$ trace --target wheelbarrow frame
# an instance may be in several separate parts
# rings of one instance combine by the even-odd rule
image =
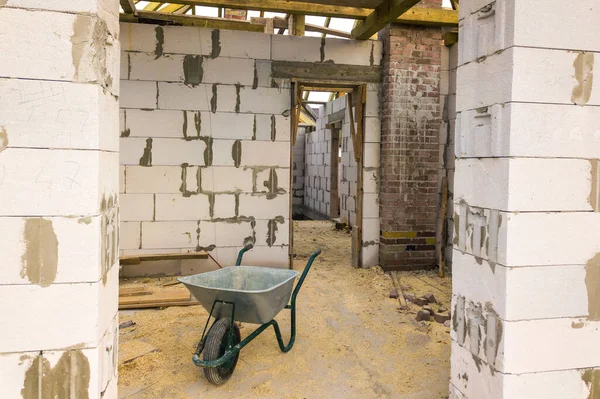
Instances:
[[[296,299],[299,292],[307,275],[310,270],[315,259],[321,252],[320,248],[311,255],[292,293],[290,303],[283,309],[289,309],[291,313],[291,333],[289,342],[285,344],[278,324],[275,319],[263,324],[245,338],[233,346],[234,338],[235,310],[235,303],[231,302],[216,300],[214,301],[203,331],[202,337],[192,358],[193,363],[197,366],[207,368],[220,367],[233,360],[236,355],[247,345],[270,326],[273,326],[280,350],[285,353],[289,352],[292,348],[295,342],[296,330]],[[232,307],[231,320],[227,340],[226,352],[218,359],[207,361],[201,360],[200,357],[205,345],[207,336],[206,332],[216,304],[220,303]],[[236,265],[240,265],[244,253],[252,247],[249,245],[240,251]]]

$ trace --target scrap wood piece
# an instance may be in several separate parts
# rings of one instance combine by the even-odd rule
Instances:
[[[199,252],[180,253],[158,254],[133,255],[131,256],[120,256],[120,265],[133,265],[140,264],[141,261],[173,260],[198,259],[208,259],[208,253],[204,251],[197,251]]]
[[[192,306],[199,305],[199,303],[193,299],[177,302],[158,302],[142,304],[119,305],[119,310],[138,309],[161,308],[165,307],[186,306]]]
[[[407,310],[408,308],[406,300],[403,293],[400,285],[399,278],[396,271],[392,271],[390,274],[395,288],[398,294],[398,299],[400,306],[401,310]]]
[[[118,353],[119,364],[122,365],[129,363],[148,354],[160,351],[159,349],[148,343],[138,340],[131,340],[133,341],[122,342],[119,344],[119,348]]]
[[[156,291],[149,295],[144,295],[124,297],[119,297],[119,309],[145,308],[154,307],[166,306],[190,302],[192,299],[190,293],[186,290],[166,291]]]
[[[119,297],[133,296],[146,295],[151,295],[153,292],[151,288],[143,286],[133,286],[129,287],[120,287],[119,290]]]

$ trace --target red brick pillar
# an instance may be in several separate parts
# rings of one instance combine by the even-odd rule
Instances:
[[[382,104],[380,215],[381,220],[380,263],[384,269],[408,270],[429,268],[435,266],[436,218],[439,198],[437,193],[440,173],[439,156],[439,134],[442,118],[440,103],[441,43],[441,28],[392,24],[379,33],[384,45]]]

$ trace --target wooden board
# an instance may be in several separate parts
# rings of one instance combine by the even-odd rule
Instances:
[[[119,364],[121,365],[126,364],[151,353],[159,351],[159,349],[148,343],[138,340],[129,341],[123,342],[119,344],[118,354]]]
[[[119,290],[119,297],[132,296],[136,296],[151,295],[153,291],[152,290],[151,288],[143,286],[133,286],[131,287],[120,287]]]
[[[126,305],[127,308],[146,307],[157,307],[157,304],[173,303],[189,301],[191,300],[190,292],[185,289],[181,289],[179,290],[165,290],[155,291],[149,295],[142,295],[122,297],[119,298],[119,308],[124,309]]]
[[[172,260],[197,259],[208,259],[208,253],[204,251],[197,251],[199,252],[181,253],[159,254],[131,255],[133,256],[120,256],[120,264],[125,265],[139,264],[142,261]]]
[[[328,80],[347,81],[361,83],[380,83],[381,79],[381,66],[368,66],[346,65],[327,63],[296,62],[284,61],[272,61],[272,78],[293,78],[305,80],[319,80],[326,76]]]

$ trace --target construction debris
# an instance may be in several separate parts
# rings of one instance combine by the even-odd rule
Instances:
[[[136,326],[136,323],[131,320],[124,322],[119,325],[119,330],[131,327]]]
[[[147,355],[154,352],[158,352],[159,349],[148,343],[138,340],[131,341],[120,343],[119,348],[119,364],[122,365],[129,363],[139,358]]]
[[[427,310],[419,310],[417,314],[416,319],[418,321],[430,321],[431,315]]]
[[[396,289],[394,288],[393,287],[390,291],[389,297],[395,299],[399,298],[399,295]]]

